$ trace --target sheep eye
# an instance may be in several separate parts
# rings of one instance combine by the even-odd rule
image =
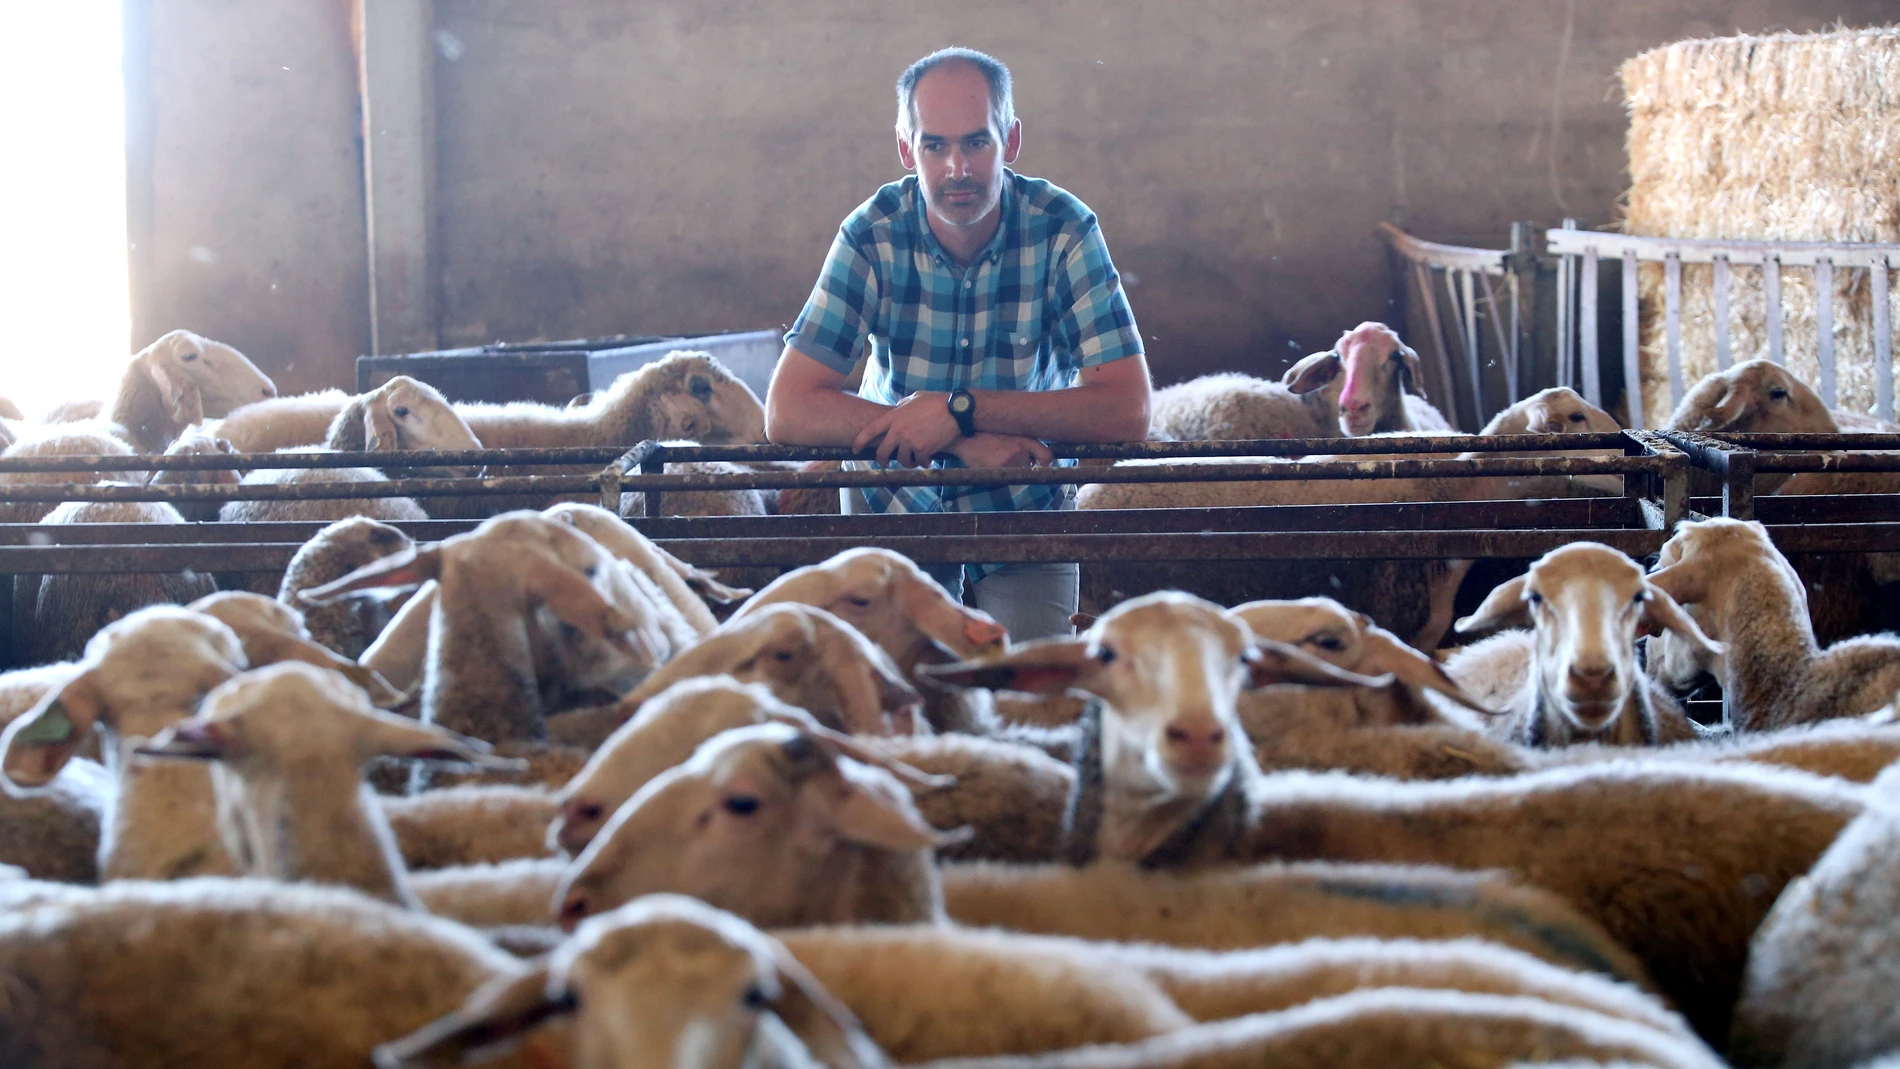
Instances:
[[[398,406],[392,411],[397,418],[405,418],[410,414],[410,409],[406,406]]]
[[[850,595],[845,599],[850,605],[860,608],[868,608],[871,604],[871,599],[867,597],[855,595]]]
[[[583,570],[587,578],[592,579],[597,577],[599,569],[598,564],[591,564],[586,567]]]
[[[760,804],[756,797],[739,795],[726,798],[722,803],[724,808],[730,813],[742,817],[751,815],[757,811]]]
[[[181,360],[184,362],[190,362],[195,361],[199,358],[199,354],[193,352],[189,352],[182,355]]]
[[[1532,605],[1542,605],[1544,601],[1543,595],[1535,591],[1531,591],[1528,596],[1528,602]]]
[[[1103,665],[1112,663],[1117,659],[1118,655],[1115,649],[1109,646],[1104,645],[1099,648],[1096,654],[1096,660]]]
[[[1631,604],[1639,606],[1645,603],[1648,599],[1648,595],[1646,591],[1639,590],[1634,596]]]
[[[1771,400],[1785,400],[1788,396],[1788,390],[1781,388],[1774,388],[1769,391],[1769,396]]]
[[[778,650],[773,652],[773,656],[776,661],[783,663],[789,662],[793,660],[794,656],[793,652],[789,650]]]
[[[1569,420],[1574,423],[1582,423],[1586,421],[1586,415],[1580,412],[1574,412],[1568,415]]]
[[[769,1000],[764,991],[757,984],[747,986],[742,998],[742,1003],[747,1009],[756,1010],[762,1010],[769,1007]]]
[[[1338,651],[1344,649],[1344,644],[1337,636],[1329,635],[1321,635],[1314,640],[1315,645],[1322,649],[1330,651]]]

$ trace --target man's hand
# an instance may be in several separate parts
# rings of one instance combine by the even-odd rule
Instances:
[[[973,468],[1036,467],[1052,465],[1054,459],[1051,451],[1041,440],[1023,436],[980,432],[970,437],[959,437],[948,450],[967,466]]]
[[[937,452],[955,452],[951,445],[963,437],[947,406],[947,393],[923,391],[911,394],[863,427],[852,442],[852,449],[860,453],[879,438],[876,454],[877,461],[882,465],[894,459],[902,466],[923,467]]]

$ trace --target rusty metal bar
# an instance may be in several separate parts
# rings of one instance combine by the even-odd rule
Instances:
[[[0,473],[38,473],[122,471],[200,471],[361,467],[477,467],[494,463],[518,466],[601,464],[622,455],[622,447],[563,447],[553,448],[372,452],[315,452],[182,455],[0,457]]]
[[[1846,449],[1879,450],[1900,449],[1900,433],[1791,433],[1769,432],[1713,432],[1705,436],[1739,446],[1766,450],[1783,449]]]
[[[1472,434],[1238,440],[1194,442],[1149,442],[1102,444],[1055,444],[1050,447],[1057,458],[1106,459],[1153,459],[1240,456],[1297,456],[1383,453],[1484,451],[1493,452],[1623,448],[1620,431],[1582,434],[1552,434],[1489,436]],[[737,463],[866,459],[869,454],[855,454],[841,447],[795,447],[771,445],[666,445],[663,456],[665,462],[726,461]]]
[[[397,479],[375,482],[324,482],[291,484],[193,485],[152,485],[107,483],[73,484],[29,483],[0,487],[0,501],[23,502],[90,501],[94,502],[331,500],[357,498],[464,496],[471,493],[554,495],[592,493],[598,489],[598,475],[580,476],[519,476],[461,479]]]
[[[1854,472],[1900,472],[1900,454],[1864,453],[1784,453],[1762,452],[1750,454],[1754,457],[1754,469],[1761,473]]]

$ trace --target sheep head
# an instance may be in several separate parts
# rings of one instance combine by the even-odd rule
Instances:
[[[477,1051],[495,1054],[522,1040],[531,1029],[553,1018],[571,1017],[574,1064],[581,1069],[659,1065],[712,1069],[737,1069],[754,1064],[823,1065],[849,1069],[881,1069],[883,1058],[852,1016],[779,943],[740,918],[682,895],[649,895],[581,923],[572,937],[522,975],[501,978],[476,991],[461,1008],[406,1038],[378,1047],[374,1060],[379,1069],[400,1069],[467,1064]]]
[[[1634,644],[1638,635],[1667,630],[1698,647],[1705,656],[1721,656],[1724,647],[1708,638],[1669,594],[1646,578],[1640,565],[1608,546],[1585,542],[1559,547],[1535,562],[1527,574],[1496,587],[1473,615],[1457,621],[1456,629],[1464,633],[1501,625],[1528,612],[1534,632],[1533,682],[1546,709],[1557,714],[1577,733],[1588,737],[1603,732],[1617,720],[1639,683]]]
[[[1705,377],[1686,395],[1669,420],[1668,429],[1683,431],[1790,433],[1833,433],[1840,429],[1832,414],[1808,384],[1782,367],[1764,359],[1748,361]]]
[[[1365,436],[1382,429],[1404,425],[1403,395],[1408,392],[1424,397],[1418,353],[1403,343],[1395,331],[1380,322],[1366,322],[1343,334],[1335,346],[1345,377],[1338,401],[1340,429],[1348,436]]]
[[[164,335],[134,357],[134,364],[152,380],[173,422],[187,426],[208,417],[222,417],[241,405],[278,396],[274,383],[239,351],[228,345],[204,338],[187,330],[174,330]]]
[[[1737,581],[1765,582],[1779,586],[1810,646],[1814,644],[1804,583],[1759,522],[1715,517],[1704,521],[1684,521],[1664,544],[1648,581],[1681,602],[1707,634],[1719,641],[1730,633],[1730,600]],[[1708,656],[1699,646],[1664,633],[1651,644],[1651,672],[1662,684],[1682,690],[1705,672],[1725,675],[1726,658]]]
[[[1370,676],[1392,676],[1391,687],[1429,688],[1474,711],[1488,714],[1493,712],[1462,690],[1438,662],[1406,644],[1395,635],[1377,626],[1369,616],[1349,609],[1331,598],[1314,597],[1294,600],[1262,600],[1235,606],[1231,611],[1245,622],[1257,637],[1287,644],[1341,669]]]
[[[684,439],[706,444],[757,443],[766,442],[764,407],[755,393],[708,352],[674,351],[656,363],[629,374],[654,377],[650,395],[653,439]]]
[[[1342,670],[1293,647],[1256,637],[1239,617],[1217,605],[1180,592],[1164,591],[1125,601],[1101,616],[1086,635],[1027,643],[1001,656],[966,663],[923,668],[924,674],[953,684],[1046,694],[1077,690],[1102,698],[1100,745],[1103,782],[1110,795],[1110,810],[1102,829],[1105,853],[1131,859],[1146,857],[1198,804],[1222,791],[1253,758],[1241,731],[1237,703],[1242,690],[1279,683],[1381,687],[1393,682],[1391,676],[1369,677]],[[1126,814],[1116,817],[1117,796],[1125,800]]]
[[[872,547],[848,550],[826,561],[789,572],[759,591],[733,616],[735,620],[775,603],[794,602],[820,607],[842,619],[879,643],[901,666],[912,666],[933,641],[960,658],[980,657],[1003,648],[1008,638],[1005,629],[987,614],[961,605],[911,560],[893,551]]]
[[[571,929],[583,919],[651,892],[685,892],[765,927],[860,920],[928,920],[937,907],[912,904],[908,915],[876,918],[846,916],[857,904],[839,888],[841,872],[857,872],[870,863],[866,853],[900,854],[927,868],[929,850],[968,837],[943,834],[922,820],[902,783],[887,770],[848,757],[834,739],[780,722],[725,732],[702,745],[689,761],[659,774],[623,805],[567,871],[554,900],[563,926]]]
[[[42,787],[54,778],[83,742],[85,734],[96,726],[114,740],[141,741],[189,715],[213,688],[247,668],[247,659],[237,635],[219,620],[175,606],[153,606],[134,612],[100,630],[87,644],[79,673],[59,689],[48,692],[35,707],[12,722],[0,739],[0,774],[9,790]],[[115,762],[126,759],[109,746],[108,759]]]
[[[407,696],[389,684],[381,675],[314,641],[305,626],[300,613],[276,600],[246,591],[224,591],[195,600],[187,608],[221,620],[239,636],[251,667],[257,668],[286,661],[294,661],[332,670],[364,690],[376,705],[389,709],[401,704]]]
[[[1497,414],[1480,433],[1488,435],[1616,432],[1622,428],[1611,415],[1590,403],[1569,387],[1552,387],[1538,392],[1513,404]]]

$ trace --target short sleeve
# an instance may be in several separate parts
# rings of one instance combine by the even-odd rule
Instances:
[[[840,228],[809,299],[785,337],[785,343],[839,373],[850,373],[872,328],[873,313],[879,298],[873,262],[850,236],[847,230]]]
[[[1052,287],[1055,306],[1055,333],[1060,349],[1067,352],[1082,367],[1097,366],[1144,352],[1143,344],[1119,278],[1094,217],[1090,216],[1052,269]]]

